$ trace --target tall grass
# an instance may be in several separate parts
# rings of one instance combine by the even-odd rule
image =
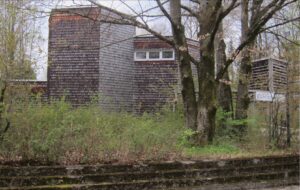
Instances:
[[[178,140],[184,129],[183,124],[183,117],[179,114],[175,112],[165,111],[159,114],[151,115],[136,116],[129,113],[125,113],[104,112],[98,106],[94,105],[83,107],[73,108],[67,103],[63,101],[58,101],[48,105],[34,105],[26,106],[19,104],[15,111],[11,116],[12,126],[1,143],[0,148],[0,153],[3,158],[11,160],[18,159],[33,159],[51,161],[63,163],[74,163],[95,162],[112,161],[116,160],[121,161],[156,159],[170,159],[181,154],[181,149],[178,145]]]
[[[10,115],[11,127],[4,136],[0,143],[0,160],[29,160],[48,161],[67,164],[111,162],[130,162],[140,160],[165,160],[207,157],[242,156],[271,154],[277,151],[268,147],[267,134],[266,132],[267,126],[259,115],[252,114],[252,117],[248,121],[249,126],[247,131],[247,135],[242,143],[231,134],[232,131],[218,127],[216,133],[215,139],[213,143],[209,145],[201,147],[197,147],[190,144],[189,137],[195,132],[184,129],[184,122],[183,113],[179,111],[173,112],[168,109],[164,109],[160,112],[153,114],[146,114],[139,116],[125,112],[105,112],[96,104],[74,108],[63,100],[49,104],[23,103],[16,103]],[[230,121],[227,122],[233,126],[236,121]],[[218,116],[219,120],[224,117]]]

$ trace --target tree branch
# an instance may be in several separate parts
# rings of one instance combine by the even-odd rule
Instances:
[[[267,6],[269,10],[263,9],[259,11],[261,14],[259,18],[253,20],[253,23],[251,23],[249,31],[247,35],[247,38],[242,42],[241,43],[232,54],[230,58],[225,62],[225,65],[223,69],[218,72],[215,80],[218,81],[222,78],[224,74],[230,65],[235,59],[244,47],[251,43],[256,37],[260,32],[261,29],[277,11],[281,9],[285,6],[287,5],[286,0],[275,0],[270,3]],[[296,0],[291,0],[293,1],[289,1],[289,3],[294,2],[296,2]]]
[[[198,20],[199,20],[199,14],[195,11],[194,11],[190,8],[186,6],[181,4],[181,8],[187,11],[190,15],[194,17]]]
[[[279,26],[284,25],[288,23],[296,21],[300,21],[300,17],[295,17],[297,18],[290,19],[280,23],[266,27],[261,29],[260,32],[264,32],[265,31]]]
[[[300,43],[297,43],[297,42],[290,39],[285,36],[282,35],[278,33],[276,33],[270,30],[268,30],[264,32],[271,34],[275,36],[283,39],[295,45],[300,46]]]
[[[215,36],[218,30],[220,24],[224,18],[225,17],[234,9],[239,6],[239,3],[237,3],[237,0],[232,0],[231,4],[229,6],[226,10],[222,11],[219,13],[213,28],[212,32],[210,36],[211,40],[210,38],[211,43],[213,43]]]
[[[156,0],[158,6],[163,13],[166,18],[167,16],[167,18],[170,22],[173,26],[175,24],[173,20],[170,15],[163,6],[163,4],[159,1],[161,0]],[[169,1],[170,0],[168,0],[163,3],[165,3]]]
[[[98,3],[93,0],[87,0],[90,2],[100,8],[108,11],[115,14],[121,18],[112,18],[106,19],[108,18],[97,20],[99,21],[107,23],[118,24],[132,25],[145,30],[154,35],[158,38],[173,46],[175,45],[173,40],[164,36],[157,32],[151,29],[147,24],[137,21],[134,16],[128,15],[120,12],[108,7],[102,5]]]

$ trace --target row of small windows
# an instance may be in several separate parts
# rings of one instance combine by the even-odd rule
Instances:
[[[141,51],[136,51],[135,54],[134,59],[135,57],[135,61],[139,61],[156,60],[173,60],[175,59],[174,52],[173,50],[145,50]]]

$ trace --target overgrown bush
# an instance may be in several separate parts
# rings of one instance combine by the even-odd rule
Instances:
[[[188,158],[196,159],[200,157],[212,157],[259,155],[271,154],[275,150],[269,149],[266,130],[267,126],[263,123],[258,115],[254,115],[247,121],[249,125],[246,136],[242,142],[236,139],[232,134],[231,129],[223,129],[217,128],[216,135],[212,144],[201,147],[193,146],[190,142],[190,137],[195,133],[191,130],[184,128],[184,119],[181,107],[175,111],[171,109],[165,108],[160,112],[153,114],[146,114],[139,116],[125,112],[105,112],[96,104],[74,108],[63,100],[46,104],[42,104],[34,102],[28,104],[19,102],[15,104],[9,117],[11,123],[11,127],[4,136],[0,143],[0,160],[29,160],[48,161],[69,164],[105,162],[126,162],[146,160],[164,160]],[[226,124],[233,126],[237,122],[228,120]],[[218,113],[218,120],[222,119],[222,113]]]
[[[104,112],[96,105],[92,105],[84,107],[73,108],[67,103],[63,101],[58,101],[48,105],[26,105],[18,104],[14,113],[11,115],[12,127],[5,136],[0,146],[1,156],[9,160],[18,159],[33,159],[60,162],[73,163],[92,162],[111,161],[116,160],[121,161],[155,159],[169,159],[177,154],[181,153],[180,146],[178,146],[178,140],[184,129],[183,122],[183,118],[180,113],[163,110],[163,112],[153,115],[146,114],[142,116],[135,116],[129,113],[124,113]]]

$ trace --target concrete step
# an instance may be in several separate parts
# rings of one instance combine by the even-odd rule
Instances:
[[[108,173],[89,174],[79,175],[53,176],[19,176],[11,177],[13,176],[0,177],[0,187],[15,186],[47,185],[77,184],[90,183],[104,183],[109,182],[109,183],[117,181],[119,182],[124,181],[128,182],[138,180],[148,180],[165,179],[182,178],[205,177],[219,177],[232,175],[239,174],[251,174],[255,175],[256,173],[265,172],[281,172],[286,170],[295,171],[299,171],[299,164],[296,162],[292,163],[282,164],[273,164],[257,165],[242,167],[224,167],[201,169],[170,170],[166,171],[146,172],[130,172]]]
[[[209,160],[203,161],[190,161],[172,162],[152,163],[130,164],[125,164],[123,165],[117,164],[89,165],[65,166],[22,166],[18,167],[4,166],[0,166],[0,176],[52,176],[77,175],[90,174],[109,173],[132,172],[148,172],[165,171],[175,169],[175,170],[184,169],[203,169],[207,168],[230,167],[243,167],[255,165],[276,164],[299,162],[299,155],[290,155],[286,156],[260,157],[248,159],[250,158],[214,160],[216,161]]]
[[[190,187],[199,187],[207,185],[220,184],[229,184],[245,182],[253,183],[256,182],[260,182],[269,180],[274,181],[282,181],[290,179],[299,179],[299,171],[291,171],[287,170],[282,172],[269,172],[253,174],[238,174],[229,176],[217,177],[207,177],[185,178],[166,179],[148,180],[138,180],[130,182],[96,183],[92,184],[76,184],[54,185],[35,186],[17,187],[5,187],[0,188],[0,190],[6,189],[15,190],[19,189],[30,190],[49,190],[58,189],[69,190],[73,189],[84,190],[118,190],[125,190],[162,189]],[[300,184],[295,181],[289,184]]]
[[[256,181],[250,182],[252,181],[234,183],[218,184],[212,184],[199,186],[195,186],[178,188],[162,188],[165,190],[247,190],[276,190],[298,190],[300,189],[299,182],[299,177],[289,177],[288,179],[280,180],[277,179],[273,180],[267,180],[263,181],[263,180]],[[163,190],[161,189],[151,189],[154,190]]]
[[[18,167],[0,166],[0,189],[56,189],[84,189],[129,190],[156,189],[181,188],[212,186],[219,184],[256,183],[264,181],[268,184],[272,181],[284,182],[291,179],[299,179],[299,155],[289,155],[287,156],[264,157],[258,158],[231,159],[221,160],[169,162],[126,165],[109,164],[90,166],[85,165],[81,166],[22,166]],[[293,184],[299,184],[299,180],[294,180]]]

